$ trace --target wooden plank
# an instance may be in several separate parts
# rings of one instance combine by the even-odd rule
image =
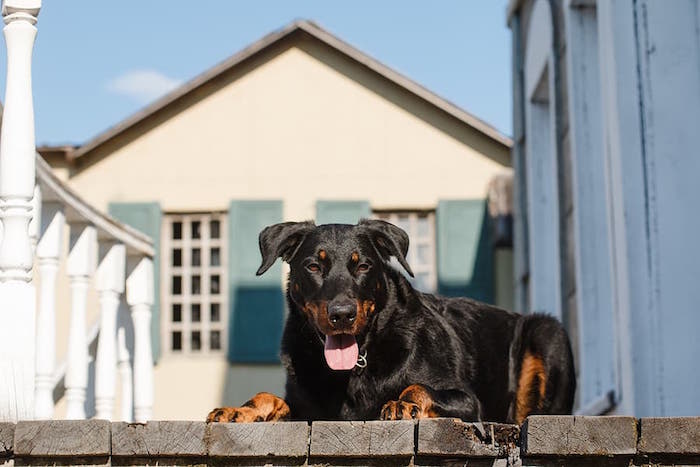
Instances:
[[[662,2],[642,0],[636,2],[640,81],[642,93],[644,152],[642,160],[644,179],[646,229],[648,249],[637,253],[649,255],[647,264],[650,289],[642,295],[650,304],[651,314],[637,318],[649,324],[652,340],[644,343],[651,347],[657,364],[649,373],[649,381],[664,383],[652,385],[658,410],[636,410],[645,414],[676,416],[700,413],[700,400],[696,389],[700,384],[700,372],[690,370],[697,367],[697,356],[700,351],[700,339],[696,338],[700,318],[696,310],[700,295],[697,279],[700,275],[700,243],[696,240],[700,229],[700,218],[697,214],[697,203],[700,198],[700,159],[697,155],[700,142],[700,49],[697,0]],[[632,286],[639,293],[643,289]]]
[[[312,423],[310,450],[310,456],[318,458],[368,458],[379,457],[384,458],[411,457],[414,452],[414,437],[415,421],[400,421],[334,422],[316,422]]]
[[[529,416],[522,427],[521,448],[522,457],[559,456],[581,456],[592,457],[625,456],[630,457],[636,455],[637,437],[637,420],[632,417],[543,416]]]
[[[517,451],[516,444],[519,438],[519,426],[493,423],[469,423],[456,419],[442,418],[420,420],[418,428],[417,456],[442,457],[492,458],[508,458],[513,451]]]
[[[13,452],[14,440],[15,424],[6,422],[4,423],[0,423],[0,459],[6,458],[11,456]]]
[[[226,458],[259,458],[259,460],[281,459],[305,459],[308,451],[309,427],[306,422],[263,422],[261,423],[212,423],[207,426],[208,452],[209,457]]]
[[[51,421],[21,421],[16,425],[14,440],[14,452],[16,457],[81,457],[108,457],[110,453],[110,422],[105,420],[53,420]]]
[[[568,272],[576,281],[576,300],[579,328],[578,339],[571,338],[578,347],[574,353],[585,357],[579,359],[580,387],[578,396],[582,405],[587,405],[615,387],[615,383],[612,292],[611,287],[610,246],[605,177],[601,176],[605,171],[603,140],[600,68],[598,52],[598,28],[596,10],[588,8],[566,8],[565,13],[567,40],[566,61],[570,79],[567,83],[569,100],[571,161],[574,214],[573,224],[573,249],[575,272]]]
[[[186,421],[152,421],[145,424],[117,422],[112,424],[112,456],[129,456],[142,458],[161,457],[177,457],[206,456],[207,452],[205,441],[205,430],[206,424],[202,422]]]
[[[641,454],[650,455],[664,454],[669,455],[683,455],[700,456],[700,417],[680,417],[676,418],[640,418],[640,435],[638,449]]]

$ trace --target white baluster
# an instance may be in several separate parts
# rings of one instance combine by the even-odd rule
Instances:
[[[151,258],[143,257],[141,258],[129,258],[129,273],[127,281],[127,302],[131,308],[134,331],[134,416],[135,422],[145,422],[152,418],[153,397],[153,365],[151,339],[151,318],[154,299],[153,264]]]
[[[86,317],[87,297],[90,279],[95,270],[97,253],[97,237],[95,227],[83,224],[73,224],[70,229],[71,239],[71,247],[68,255],[67,270],[70,281],[72,303],[68,345],[67,366],[65,379],[67,406],[66,419],[85,419],[85,403],[88,372],[88,346],[86,332]]]
[[[100,330],[96,354],[95,379],[95,405],[96,413],[95,417],[99,419],[112,420],[115,394],[117,357],[116,340],[117,313],[120,301],[120,295],[124,292],[126,252],[124,244],[107,243],[109,244],[100,244],[100,252],[101,260],[97,270],[96,281],[100,305]]]
[[[63,235],[65,223],[65,219],[61,204],[56,203],[46,203],[43,207],[40,238],[36,250],[39,279],[40,295],[36,330],[37,340],[36,344],[35,417],[39,419],[52,419],[54,407],[53,392],[53,378],[55,367],[55,357],[56,349],[55,338],[56,280],[63,243]]]
[[[31,83],[32,50],[37,31],[35,25],[41,4],[41,0],[4,0],[2,13],[5,24],[4,31],[7,47],[7,74],[2,127],[0,134],[0,219],[3,231],[0,243],[0,340],[0,420],[9,421],[33,418],[34,410],[35,295],[32,279],[33,252],[28,233],[35,182],[35,155],[34,122]]]
[[[28,226],[28,232],[32,249],[32,252],[36,250],[39,234],[39,228],[42,218],[42,198],[40,186],[35,184],[34,194],[31,201],[32,207],[31,212],[32,216]]]
[[[126,422],[132,422],[133,418],[133,383],[131,361],[128,342],[133,340],[133,329],[131,325],[131,317],[126,306],[120,306],[118,317],[117,344],[117,364],[120,381],[121,393],[120,420]]]

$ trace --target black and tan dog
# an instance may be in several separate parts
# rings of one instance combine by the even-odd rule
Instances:
[[[570,414],[576,387],[571,348],[564,330],[556,320],[542,315],[518,315],[466,298],[444,298],[415,291],[405,277],[388,263],[392,255],[411,276],[406,258],[409,240],[405,232],[392,224],[377,220],[363,220],[357,225],[315,225],[311,222],[287,222],[265,228],[260,235],[262,264],[256,274],[263,274],[280,257],[291,265],[287,293],[289,311],[282,342],[282,359],[287,371],[285,400],[268,393],[260,393],[241,407],[213,409],[206,420],[226,422],[268,421],[285,419],[332,420],[404,419],[447,416],[471,421],[484,420],[520,423],[529,414]]]

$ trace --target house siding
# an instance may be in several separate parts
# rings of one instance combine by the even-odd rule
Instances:
[[[523,245],[525,228],[516,228],[516,257],[520,258],[515,278],[521,298],[533,293],[534,284],[522,281],[522,271],[529,271],[531,277],[555,276],[561,271],[562,318],[573,337],[580,374],[578,408],[597,407],[612,394],[615,411],[642,416],[690,415],[700,413],[700,403],[693,389],[700,383],[693,358],[700,350],[700,342],[692,335],[700,322],[696,312],[700,291],[696,285],[700,272],[700,245],[696,240],[700,217],[693,215],[700,190],[696,181],[700,166],[696,153],[700,140],[697,123],[700,119],[700,8],[697,2],[648,0],[610,2],[538,0],[523,2],[510,20],[515,44],[514,73],[518,73],[519,56],[559,53],[559,73],[549,94],[562,100],[554,108],[557,131],[554,142],[558,175],[558,264],[537,262]],[[549,155],[525,149],[518,143],[533,138],[531,114],[521,111],[516,114],[515,161],[516,179],[529,185],[542,183],[523,169]],[[548,52],[533,36],[532,13],[552,5],[553,45]],[[528,198],[517,213],[516,225],[529,225],[529,238],[546,234],[531,217],[536,205]],[[516,110],[528,106],[527,82],[524,93],[516,93]],[[524,135],[518,135],[517,128],[525,128]]]

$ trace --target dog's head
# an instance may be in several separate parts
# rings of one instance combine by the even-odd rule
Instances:
[[[290,264],[289,295],[296,306],[304,312],[307,318],[325,338],[325,358],[330,368],[337,370],[349,370],[354,367],[358,357],[357,337],[363,334],[373,315],[380,312],[387,300],[387,264],[393,256],[412,277],[412,272],[406,260],[409,242],[408,235],[401,229],[389,223],[378,220],[362,220],[356,225],[334,224],[315,226],[313,222],[287,222],[269,226],[262,231],[259,238],[262,263],[256,274],[264,274],[279,257]]]

